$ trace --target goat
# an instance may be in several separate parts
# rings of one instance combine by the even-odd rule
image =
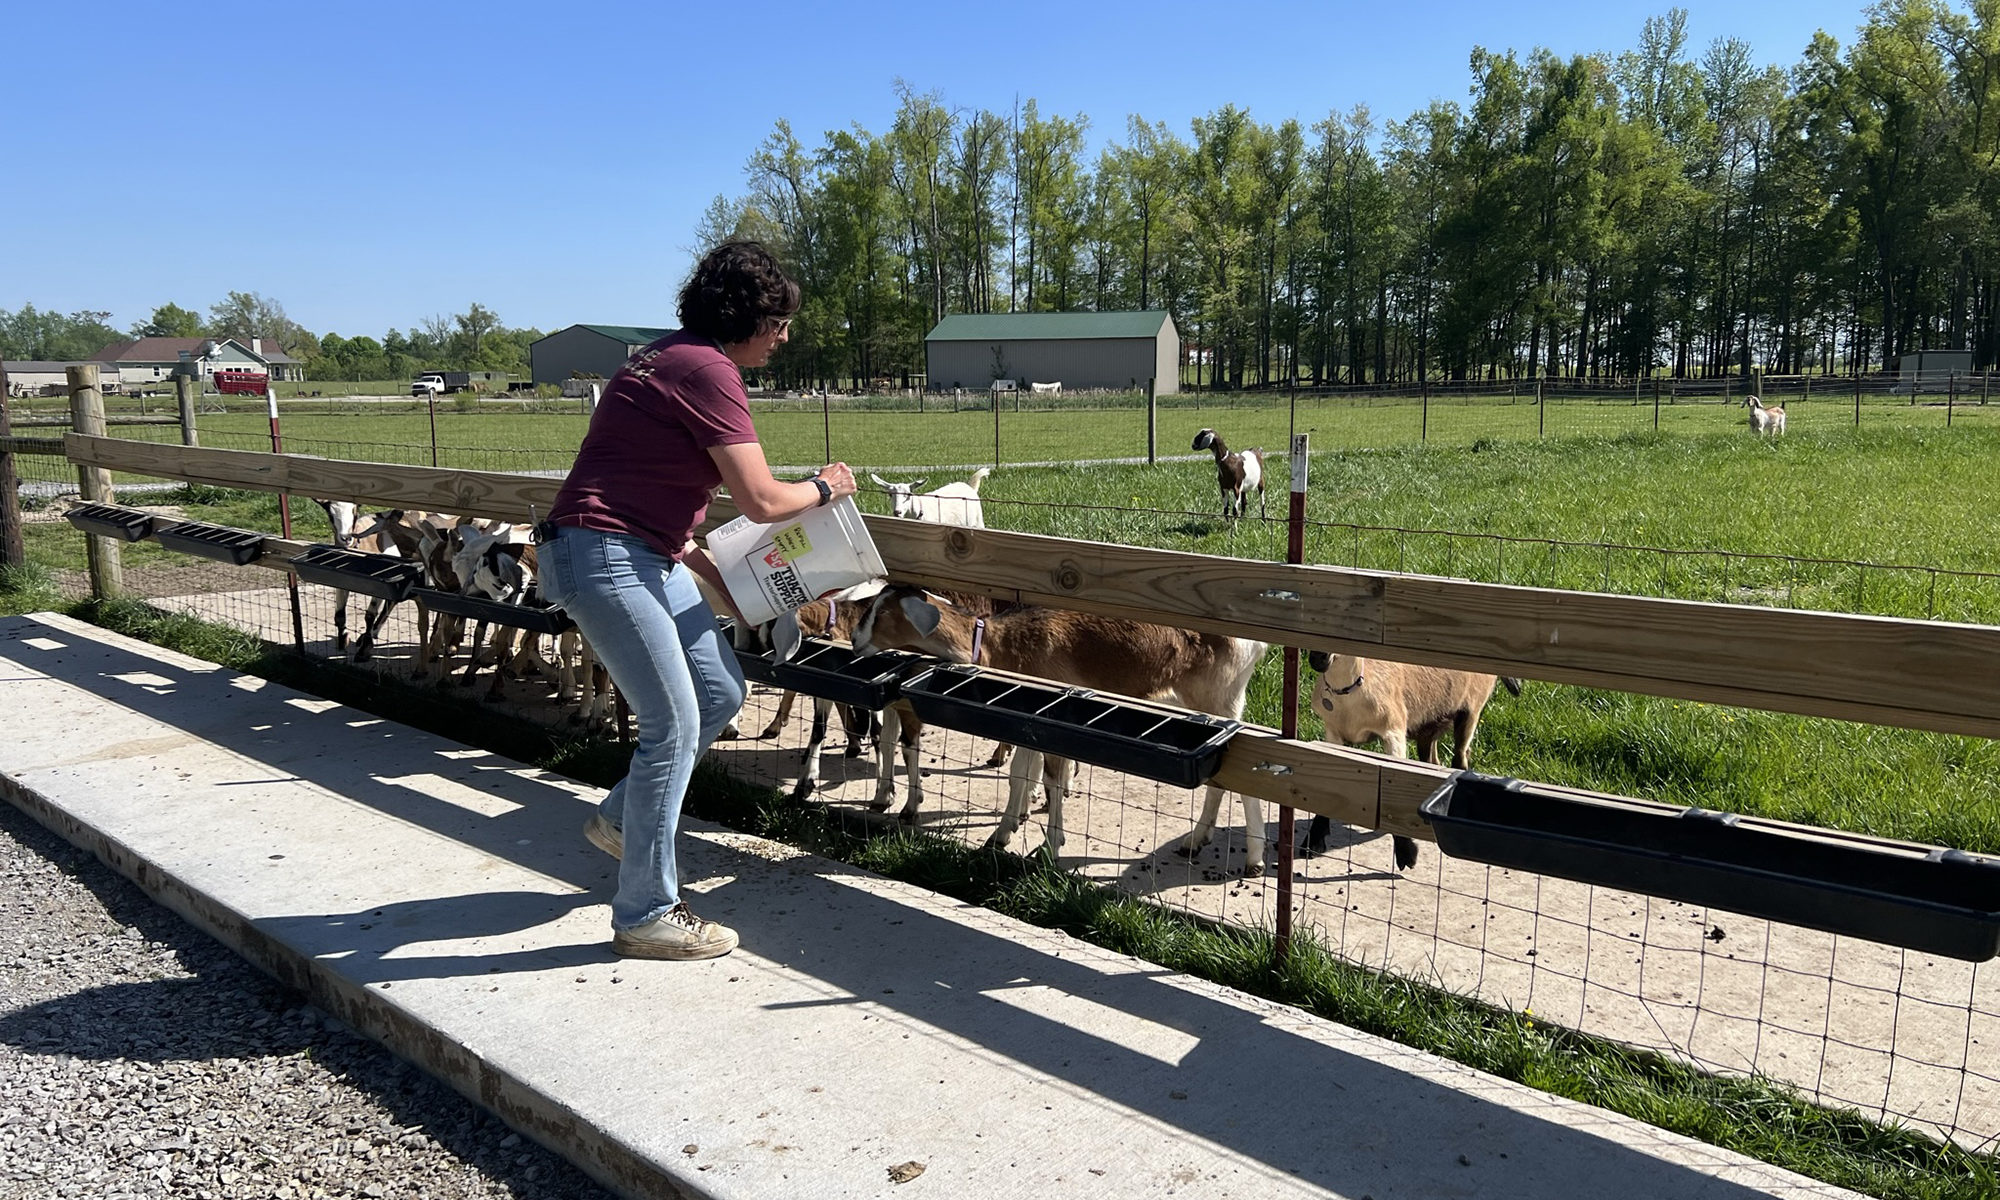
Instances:
[[[1046,383],[1040,382],[1030,382],[1031,393],[1061,395],[1062,385],[1060,381]]]
[[[1766,407],[1758,396],[1752,395],[1746,398],[1746,406],[1749,410],[1749,423],[1752,432],[1756,434],[1768,434],[1775,437],[1784,433],[1786,418],[1783,406]]]
[[[1254,448],[1240,452],[1229,451],[1221,435],[1211,428],[1202,428],[1195,437],[1191,448],[1195,450],[1210,449],[1215,459],[1225,519],[1247,515],[1247,493],[1254,488],[1259,497],[1260,518],[1266,516],[1263,459],[1262,450]]]
[[[1438,763],[1437,741],[1448,724],[1453,730],[1453,767],[1464,771],[1469,766],[1469,751],[1483,708],[1493,693],[1497,678],[1514,696],[1522,693],[1519,679],[1420,665],[1311,651],[1308,656],[1311,667],[1322,675],[1314,690],[1313,705],[1320,715],[1329,741],[1352,746],[1379,737],[1387,754],[1400,758],[1407,753],[1407,740],[1414,737],[1421,761]],[[1331,824],[1325,815],[1315,815],[1308,831],[1308,850],[1316,853],[1325,849]],[[1415,840],[1396,834],[1393,849],[1398,870],[1414,866],[1418,854]]]
[[[902,649],[1139,698],[1161,700],[1232,719],[1240,717],[1249,681],[1266,648],[1262,643],[1067,610],[1021,605],[982,619],[932,593],[897,584],[872,597],[853,638],[857,651]],[[1062,806],[1070,774],[1071,760],[1025,752],[1013,756],[1007,810],[986,845],[1004,849],[1024,817],[1038,757],[1049,814],[1044,853],[1058,857],[1063,843]],[[1264,861],[1264,828],[1259,800],[1243,795],[1246,830],[1246,874],[1261,874]],[[1178,850],[1191,856],[1212,838],[1223,789],[1209,783],[1203,813]],[[914,819],[915,789],[904,819]]]
[[[462,524],[453,531],[452,567],[463,593],[507,604],[524,604],[536,586],[536,547],[531,542],[531,526],[494,522],[487,526]],[[510,668],[518,677],[538,672],[552,677],[557,673],[541,655],[538,636],[496,621],[489,647],[495,672],[487,693],[490,700],[502,699],[503,676]],[[470,640],[471,652],[461,686],[471,686],[480,662],[480,645],[488,622],[481,617]]]
[[[915,490],[927,481],[923,478],[906,483],[892,483],[871,472],[870,479],[890,495],[892,515],[960,527],[985,528],[979,490],[992,468],[982,467],[975,471],[966,482],[948,484],[930,493],[915,494]]]
[[[408,557],[416,543],[412,518],[424,515],[395,510],[376,513],[363,524],[358,505],[351,501],[315,500],[328,515],[334,544],[343,549]],[[349,662],[362,662],[371,659],[374,645],[394,606],[394,601],[372,598],[367,605],[362,634],[350,644],[347,627],[348,590],[336,589],[333,618],[336,650],[344,651]]]

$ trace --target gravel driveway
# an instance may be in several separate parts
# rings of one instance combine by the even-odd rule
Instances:
[[[283,987],[15,808],[0,800],[0,1200],[158,1197],[259,1200],[331,1197],[609,1199],[610,1195],[582,1173]]]

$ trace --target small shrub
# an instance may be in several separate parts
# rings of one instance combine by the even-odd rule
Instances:
[[[456,393],[452,403],[454,410],[462,414],[469,414],[479,411],[480,401],[476,393],[469,391]]]

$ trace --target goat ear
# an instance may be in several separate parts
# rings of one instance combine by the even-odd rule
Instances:
[[[936,606],[917,596],[909,595],[901,598],[900,606],[905,616],[921,636],[928,637],[934,635],[941,623],[942,614]]]
[[[871,472],[869,477],[877,486],[885,489],[889,489],[893,486],[887,481],[883,479],[878,475]]]
[[[1308,659],[1310,667],[1315,671],[1323,674],[1330,665],[1330,656],[1327,652],[1319,650],[1308,651]]]
[[[872,579],[834,593],[830,598],[843,602],[859,602],[872,598],[888,587],[885,579]]]
[[[790,661],[798,652],[802,646],[804,635],[795,613],[784,613],[770,626],[770,637],[774,650],[774,660],[781,663]]]

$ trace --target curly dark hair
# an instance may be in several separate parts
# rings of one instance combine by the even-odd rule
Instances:
[[[683,328],[726,345],[747,340],[756,333],[763,319],[789,317],[800,307],[801,291],[765,246],[753,240],[733,240],[721,244],[704,256],[680,291],[677,307]]]

